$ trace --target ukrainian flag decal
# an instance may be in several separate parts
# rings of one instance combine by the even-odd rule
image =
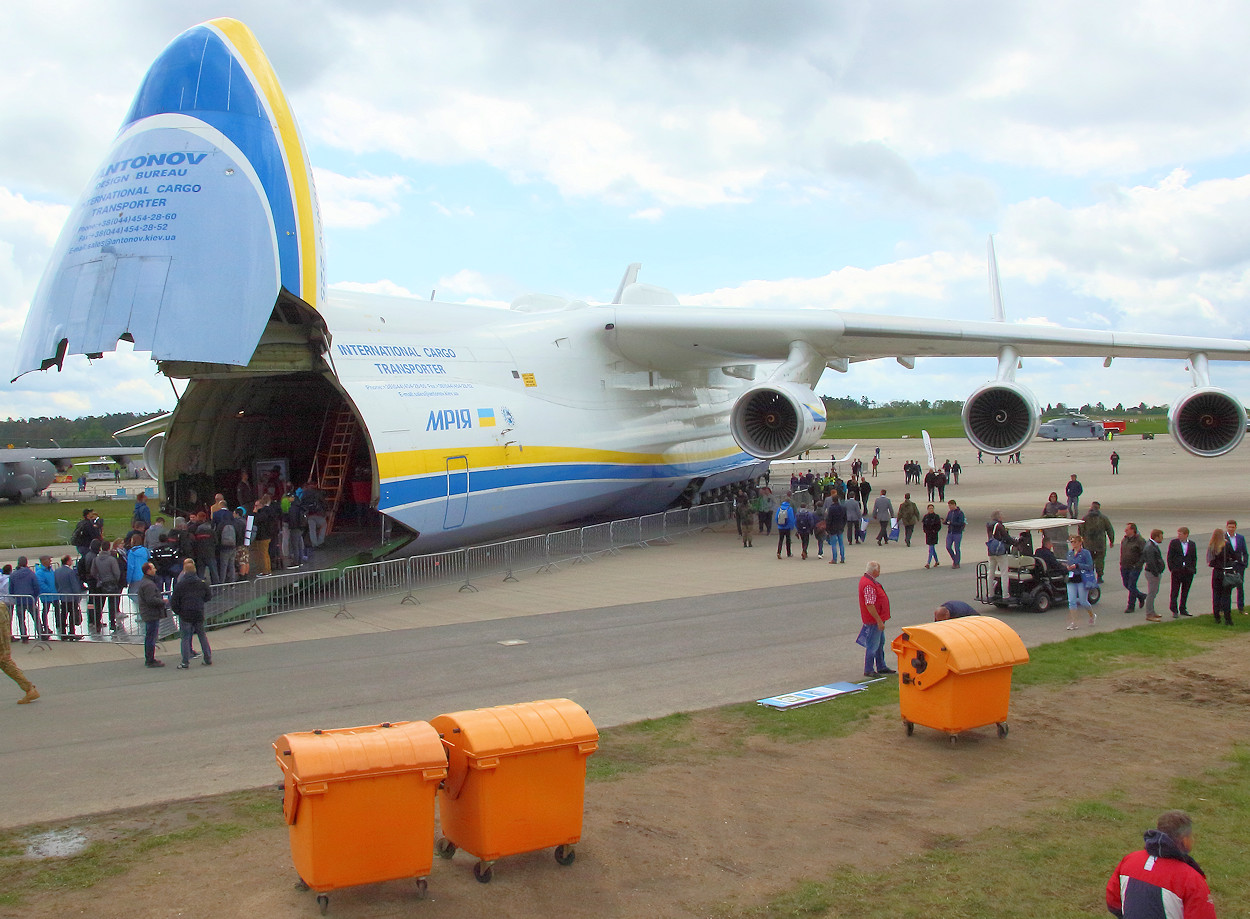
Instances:
[[[496,426],[494,410],[489,408],[480,408],[477,410],[478,416],[478,427],[492,427]]]

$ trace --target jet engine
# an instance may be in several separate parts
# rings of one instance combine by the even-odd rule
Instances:
[[[1034,395],[1026,388],[1011,381],[1000,380],[982,385],[966,400],[962,413],[962,423],[969,441],[980,450],[993,454],[1013,453],[1027,446],[1037,432],[1040,422],[1040,407]]]
[[[1187,452],[1202,457],[1213,457],[1226,454],[1239,445],[1246,431],[1247,415],[1243,403],[1226,391],[1212,387],[1195,388],[1173,404],[1169,412],[1168,425],[1170,434]]]
[[[827,421],[823,402],[810,388],[794,383],[764,383],[752,388],[739,397],[731,411],[730,422],[732,436],[743,451],[759,459],[772,460],[793,455],[815,446],[825,433]]]

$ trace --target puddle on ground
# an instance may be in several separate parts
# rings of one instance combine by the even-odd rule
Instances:
[[[88,838],[81,830],[71,828],[44,833],[30,838],[27,843],[26,857],[37,859],[69,857],[82,851],[88,846]]]

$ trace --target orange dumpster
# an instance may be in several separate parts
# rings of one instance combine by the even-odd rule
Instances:
[[[1000,739],[1006,735],[1012,668],[1028,661],[1028,653],[1018,635],[1002,621],[988,616],[973,616],[908,627],[891,643],[898,658],[900,712],[908,734],[919,724],[946,732],[953,742],[959,732],[996,723]]]
[[[585,710],[568,699],[554,699],[440,715],[429,722],[438,731],[447,752],[448,776],[438,795],[442,836],[436,846],[436,853],[449,859],[459,847],[478,857],[473,874],[482,883],[490,881],[492,863],[502,857],[554,846],[557,862],[571,865],[582,830],[586,759],[597,749],[598,732]]]
[[[424,895],[433,858],[435,791],[447,774],[445,754],[437,733],[427,722],[398,722],[371,726],[285,734],[272,744],[284,777],[283,807],[294,865],[303,884],[317,892],[317,901],[323,915],[328,907],[328,892],[350,886],[415,877],[419,893]]]

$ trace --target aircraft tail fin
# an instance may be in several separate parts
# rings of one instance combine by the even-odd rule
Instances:
[[[995,248],[992,235],[990,235],[987,242],[989,270],[989,279],[994,321],[1005,322],[1005,311],[1001,292]]]
[[[293,114],[272,68],[251,31],[234,19],[218,19],[190,28],[172,41],[152,64],[105,159],[72,210],[35,295],[18,350],[15,375],[61,365],[67,353],[98,356],[127,339],[157,359],[247,365],[283,289],[315,309],[324,299],[321,228],[312,173]]]

